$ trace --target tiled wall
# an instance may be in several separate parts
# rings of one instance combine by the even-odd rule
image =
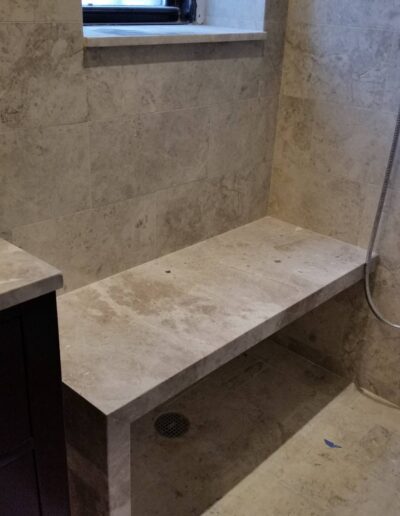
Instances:
[[[400,101],[400,0],[291,0],[289,10],[277,138],[275,153],[270,213],[286,220],[362,246],[366,247],[393,135],[395,117]],[[390,399],[400,402],[400,332],[387,329],[368,314],[363,301],[362,288],[356,288],[309,315],[280,335],[280,340],[308,356],[339,372],[358,379],[362,385]],[[392,185],[379,247],[381,262],[376,281],[375,296],[385,315],[400,322],[400,187],[397,178]]]
[[[80,0],[3,0],[0,4],[0,235],[64,270],[67,290],[75,288],[260,217],[266,213],[274,137],[284,26],[283,6],[272,2],[268,18],[271,34],[266,46],[261,42],[83,50]]]

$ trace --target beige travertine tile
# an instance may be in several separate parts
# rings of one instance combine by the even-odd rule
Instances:
[[[137,196],[200,179],[205,176],[209,142],[209,111],[201,109],[170,112],[143,114],[130,119],[124,118],[91,123],[91,168],[93,203],[97,206],[132,198]]]
[[[238,226],[259,219],[267,214],[267,202],[269,187],[269,177],[270,163],[263,162],[250,169],[231,170],[218,177],[211,177],[207,179],[207,198],[205,202],[205,213],[208,236],[218,234]]]
[[[85,218],[92,203],[95,207],[126,200],[144,193],[167,189],[204,178],[208,156],[208,122],[205,110],[201,113],[192,111],[195,106],[217,106],[255,98],[260,94],[275,99],[275,105],[267,108],[270,116],[264,139],[243,158],[243,167],[206,184],[200,207],[206,219],[197,234],[202,238],[263,215],[271,162],[273,152],[269,150],[266,162],[258,154],[266,138],[269,149],[273,138],[277,90],[259,89],[261,77],[265,80],[262,42],[248,42],[167,46],[157,48],[83,50],[80,0],[65,2],[44,0],[16,1],[11,4],[6,0],[0,8],[0,20],[5,21],[0,28],[0,134],[16,129],[38,128],[39,134],[49,127],[55,127],[54,133],[67,129],[68,125],[90,120],[94,127],[97,121],[108,121],[93,133],[85,153],[92,155],[92,191],[88,199],[86,159],[80,152],[87,136],[76,142],[76,149],[50,139],[41,156],[34,156],[34,173],[31,181],[25,181],[26,173],[12,181],[19,194],[8,195],[8,201],[0,206],[1,233],[11,239],[11,229],[31,242],[34,238],[48,246],[52,240],[40,232],[56,227],[75,213],[77,221]],[[272,5],[276,41],[269,48],[268,59],[274,70],[273,82],[277,84],[280,56],[274,55],[282,38],[284,19],[280,6]],[[104,271],[120,270],[119,252],[106,251],[108,264],[97,264]],[[140,118],[139,128],[128,125],[138,112],[160,111],[155,118]],[[54,189],[54,175],[48,172],[48,156],[56,154],[58,187]],[[79,277],[84,283],[98,274],[76,274],[73,285],[80,286]],[[83,257],[73,256],[83,269],[90,253],[83,250]],[[1,190],[9,192],[9,180],[0,172]],[[89,218],[83,232],[97,232],[96,224]],[[53,258],[53,249],[40,249],[41,256]],[[13,150],[12,136],[8,135],[6,154]],[[190,240],[177,234],[170,237],[183,243]],[[213,206],[207,215],[211,202],[221,202],[220,210]],[[182,218],[181,226],[184,234],[190,232]],[[245,140],[251,126],[242,127]],[[45,219],[46,223],[37,227],[30,224]],[[130,167],[138,162],[141,166],[132,173]],[[78,240],[82,237],[78,228],[73,232]],[[18,169],[22,156],[11,165]],[[16,210],[19,202],[23,200],[23,209]],[[230,188],[239,188],[238,196]],[[186,112],[170,113],[184,108]],[[114,235],[109,235],[108,241],[114,241]],[[97,155],[100,163],[93,165]],[[28,146],[22,155],[30,153]],[[32,238],[27,234],[32,227]],[[68,165],[68,173],[62,168]]]
[[[182,394],[139,420],[132,427],[133,502],[139,515],[200,514],[209,516],[288,515],[375,515],[383,512],[394,516],[398,501],[398,461],[400,446],[400,410],[351,386],[346,387],[343,380],[270,342],[266,342],[259,348],[234,360]],[[158,435],[153,426],[158,414],[176,411],[187,416],[191,423],[190,431],[180,439],[168,440]],[[324,442],[325,438],[339,445],[341,449],[330,449]],[[215,505],[207,509],[217,499]]]
[[[161,256],[192,244],[207,238],[207,218],[204,209],[205,202],[208,198],[208,190],[205,181],[196,181],[180,186],[159,192],[157,199],[157,254]]]
[[[309,52],[308,35],[305,26],[296,26],[295,28],[288,27],[286,31],[281,90],[281,94],[298,98],[309,98],[310,82],[312,77],[313,59]],[[289,13],[292,11],[289,8]]]
[[[86,67],[86,75],[88,94],[88,99],[89,117],[91,121],[110,119],[124,115],[124,103],[122,81],[122,66],[115,65],[106,67]]]
[[[66,1],[62,0],[3,0],[0,7],[0,22],[49,22],[47,21],[64,23],[69,22],[82,22],[82,8],[80,0],[70,0]]]
[[[22,129],[0,134],[0,190],[0,228],[4,230],[50,218],[70,214],[90,207],[89,132],[86,124],[75,124],[50,128]]]
[[[0,6],[0,22],[32,22],[34,19],[34,15],[37,8],[38,0],[3,0]]]
[[[207,374],[309,311],[360,279],[364,254],[362,250],[267,217],[188,249],[134,268],[64,296],[59,300],[59,311],[65,383],[104,413],[127,417],[132,421]],[[288,277],[282,277],[281,263],[287,263],[293,273]],[[164,339],[163,354],[164,358],[160,360],[159,338]],[[286,240],[281,246],[276,243],[275,238]]]
[[[109,205],[107,207],[83,211],[70,215],[16,228],[13,232],[13,241],[19,246],[37,256],[42,257],[62,270],[64,274],[66,291],[77,288],[148,260],[154,258],[155,234],[155,197],[150,195],[121,203]]]
[[[198,181],[163,191],[158,193],[157,241],[158,252],[162,255],[229,230],[265,216],[267,209],[266,199],[269,186],[268,181],[269,164],[263,163],[249,170],[230,171],[222,176],[214,178],[209,178],[205,181]]]
[[[121,100],[124,106],[124,113],[134,114],[146,112],[169,111],[178,109],[210,106],[223,102],[257,97],[259,80],[262,73],[262,44],[258,42],[241,42],[230,44],[219,44],[191,45],[176,45],[156,48],[148,47],[137,48],[134,52],[127,52],[127,49],[89,49],[85,51],[85,63],[95,91],[102,85],[95,84],[98,80],[102,82],[106,81],[110,88],[114,83],[116,91],[122,90]],[[122,76],[113,79],[113,71],[118,68]],[[96,73],[91,72],[97,69]]]
[[[87,116],[87,98],[82,63],[82,37],[80,24],[44,24],[9,23],[0,25],[0,39],[3,43],[0,52],[0,86],[2,93],[0,101],[0,128],[14,128],[30,126],[51,125],[83,122]]]
[[[311,149],[312,165],[320,175],[332,175],[365,183],[381,184],[390,149],[391,139],[387,136],[393,133],[395,122],[393,114],[379,111],[373,111],[345,106],[321,103],[313,104],[312,114],[313,122]]]
[[[282,67],[284,51],[285,35],[286,25],[279,21],[274,21],[273,19],[267,18],[266,23],[266,30],[268,34],[268,37],[264,45],[264,53],[260,81],[260,96],[268,97],[267,96],[278,98],[281,85]],[[279,2],[279,4],[283,4],[286,2]]]
[[[269,165],[264,162],[252,169],[246,170],[229,171],[221,177],[209,178],[205,181],[198,181],[163,191],[158,193],[158,206],[157,243],[160,254],[170,252],[262,217],[266,215],[267,205],[265,201],[268,190],[268,175]]]
[[[363,286],[360,284],[353,287],[317,309],[311,312],[288,327],[274,337],[277,342],[287,346],[294,351],[323,366],[347,378],[355,378],[364,351],[366,327],[368,319],[368,314],[364,298]],[[336,322],[340,320],[340,326]]]
[[[265,516],[266,514],[276,516],[321,516],[325,513],[317,504],[305,499],[292,491],[280,482],[271,474],[265,474],[258,482],[252,483],[252,478],[244,481],[236,487],[234,496],[227,496],[217,503],[202,515],[207,516],[245,516],[251,511],[252,516]],[[265,493],[267,485],[268,497]]]
[[[215,108],[211,114],[210,153],[208,163],[208,176],[213,177],[220,177],[226,174],[232,174],[236,171],[247,170],[271,157],[273,135],[268,128],[273,126],[275,121],[275,113],[273,103],[270,99],[257,99],[236,103],[223,104]],[[269,157],[267,154],[269,148]]]
[[[258,97],[258,84],[261,73],[261,66],[262,62],[260,57],[248,58],[199,60],[193,61],[137,64],[123,68],[123,83],[125,108],[128,113],[132,113],[180,109],[197,106],[202,107],[214,105],[218,102]]]
[[[400,19],[395,0],[354,0],[350,3],[345,0],[336,0],[334,3],[328,0],[303,0],[291,2],[290,7],[289,23],[293,24],[304,23],[319,25],[333,25],[345,27],[350,27],[392,30],[397,30],[400,26]]]
[[[34,0],[37,4],[35,15],[35,20],[39,22],[50,22],[69,23],[73,22],[82,23],[82,4],[81,0]]]
[[[396,113],[398,112],[400,103],[400,97],[399,90],[398,86],[400,82],[400,67],[396,58],[396,56],[394,56],[389,68],[386,80],[384,96],[384,108],[393,112]]]
[[[329,234],[334,234],[363,246],[368,244],[393,135],[394,121],[398,108],[398,51],[400,12],[394,0],[357,0],[353,2],[321,0],[297,0],[290,3],[281,100],[274,164],[270,212],[286,220],[295,221]],[[333,301],[300,321],[279,336],[280,340],[315,360],[360,381],[369,388],[397,401],[397,380],[390,363],[397,364],[396,335],[388,336],[384,330],[372,330],[359,303],[363,296],[361,291],[344,300]],[[377,247],[384,268],[378,274],[375,292],[381,311],[398,320],[397,294],[398,242],[397,198],[398,180],[395,174],[386,204],[381,234]],[[343,322],[340,329],[334,323],[338,318]]]
[[[266,22],[270,21],[277,22],[286,27],[286,23],[288,11],[288,0],[267,0],[266,3],[265,16]]]
[[[292,96],[338,102],[363,107],[380,107],[383,102],[385,83],[385,75],[388,71],[396,43],[396,36],[391,32],[351,29],[338,26],[331,27],[327,26],[322,27],[298,24],[294,27],[290,27],[287,32],[282,86],[284,94]]]
[[[284,220],[293,221],[303,226],[348,242],[357,241],[360,225],[360,218],[364,204],[364,190],[361,183],[334,176],[322,177],[306,169],[296,171],[296,166],[284,169],[274,168],[272,180],[269,213]]]
[[[358,379],[361,385],[365,386],[369,390],[382,396],[394,402],[399,403],[399,379],[397,373],[400,361],[400,354],[399,347],[398,332],[391,328],[387,328],[371,316],[367,329],[368,333],[362,357],[359,364]],[[398,312],[390,309],[390,305],[393,301],[386,291],[385,298],[385,303],[379,302],[379,308],[383,313],[396,318],[394,322],[398,322],[397,317]]]
[[[274,156],[274,166],[279,166],[286,169],[296,167],[296,173],[305,166],[310,167],[310,159],[314,117],[314,103],[310,100],[293,97],[282,96],[280,100]]]
[[[340,379],[319,368],[317,375],[303,359],[289,370],[275,369],[275,349],[263,360],[247,355],[243,355],[209,376],[202,382],[135,423],[132,427],[133,502],[139,514],[169,515],[173,510],[176,515],[201,514],[212,503],[224,495],[248,474],[248,479],[240,483],[237,489],[243,497],[251,495],[251,505],[231,504],[229,494],[209,514],[227,513],[232,514],[258,514],[265,502],[265,491],[269,493],[267,504],[280,514],[298,514],[294,512],[284,513],[284,509],[293,511],[295,500],[304,509],[313,505],[294,493],[285,501],[290,492],[282,485],[273,480],[272,475],[266,474],[260,482],[254,483],[253,470],[284,444],[287,438],[323,407],[330,399],[341,391],[343,384]],[[171,411],[185,414],[191,422],[190,432],[182,439],[169,441],[157,435],[153,427],[154,421],[160,413]],[[291,354],[285,351],[286,358],[291,362]],[[295,423],[292,416],[293,411],[298,415]],[[291,377],[291,382],[286,381],[287,376]],[[298,374],[292,379],[294,370]]]
[[[362,0],[355,0],[350,3],[345,0],[338,0],[334,5],[330,2],[326,2],[328,5],[328,11],[327,22],[337,25],[389,30],[398,30],[400,27],[400,16],[396,0],[370,0],[366,2]]]

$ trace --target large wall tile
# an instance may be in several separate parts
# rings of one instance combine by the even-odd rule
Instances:
[[[327,22],[335,25],[361,27],[366,28],[374,28],[386,30],[400,30],[400,12],[397,0],[353,0],[349,2],[346,0],[337,0],[333,3],[328,1]]]
[[[57,25],[53,24],[10,24],[0,24],[0,129],[34,126],[45,126],[83,122],[87,117],[87,98],[85,82],[82,66],[82,36],[80,24]]]
[[[261,73],[261,57],[244,59],[227,59],[204,61],[146,64],[124,67],[123,74],[123,81],[125,108],[128,113],[181,109],[193,106],[210,106],[222,101],[251,98],[258,97],[258,85]]]
[[[253,221],[266,215],[267,209],[267,204],[270,182],[270,178],[269,171],[272,164],[263,162],[249,169],[233,170],[219,176],[208,178],[208,195],[206,205],[206,216],[208,227],[207,234],[210,236],[222,233],[240,225]]]
[[[176,250],[193,244],[207,238],[207,223],[205,206],[209,195],[206,182],[203,180],[191,183],[159,192],[157,199],[157,254],[162,255],[167,254]]]
[[[31,1],[36,2],[37,6],[35,12],[35,19],[39,22],[44,22],[46,21],[63,23],[70,22],[75,22],[82,23],[82,4],[81,0],[28,0]]]
[[[209,178],[159,192],[157,203],[157,254],[165,254],[229,230],[266,215],[269,183],[269,174],[270,164],[264,162],[252,168],[232,171],[223,176]]]
[[[92,121],[101,120],[105,120],[123,116],[125,111],[122,78],[123,66],[110,66],[108,67],[90,67],[86,69],[86,74],[88,98],[89,119]]]
[[[0,4],[0,22],[30,22],[34,21],[35,16],[35,12],[37,8],[38,0],[3,0]]]
[[[247,170],[264,161],[267,155],[271,159],[274,135],[268,131],[269,124],[274,127],[275,121],[275,113],[273,103],[270,99],[257,99],[255,100],[223,104],[212,110],[211,119],[210,154],[208,166],[209,176],[216,177],[234,172],[238,170]]]
[[[292,27],[287,31],[283,78],[283,93],[290,96],[330,101],[364,107],[381,107],[384,100],[387,71],[391,68],[392,57],[396,47],[397,37],[395,33],[378,30],[369,30],[351,29],[334,26],[315,27],[303,24]]]
[[[306,169],[299,169],[296,175],[293,170],[275,168],[273,172],[270,203],[270,213],[285,220],[313,230],[351,243],[357,241],[360,228],[360,221],[364,203],[364,188],[360,183],[338,177],[323,177]]]
[[[337,296],[329,302],[322,305],[286,328],[272,338],[278,342],[318,364],[338,374],[348,378],[356,378],[364,351],[366,330],[369,318],[368,312],[363,295],[363,286],[358,284]]]
[[[93,123],[91,127],[92,183],[93,202],[96,206],[130,198],[199,179],[205,176],[209,141],[209,114],[207,110],[196,109],[170,112],[139,115],[131,119],[117,119],[110,121]]]
[[[393,136],[395,119],[400,103],[399,45],[400,5],[397,0],[291,0],[289,9],[282,85],[274,159],[270,213],[287,220],[365,247],[369,241]],[[366,309],[361,285],[303,318],[278,336],[279,340],[308,357],[356,381],[362,386],[396,402],[400,403],[398,375],[400,340],[398,335],[375,320]],[[398,170],[400,161],[396,159],[395,176],[391,182],[376,250],[380,256],[380,265],[373,280],[374,295],[383,314],[400,322],[399,288],[400,252],[398,205],[400,187]]]
[[[280,23],[284,29],[286,27],[286,23],[288,12],[288,8],[289,0],[266,0],[265,16],[266,22],[271,21]]]
[[[344,27],[371,28],[389,30],[396,30],[400,29],[400,15],[397,0],[334,0],[292,0],[290,6],[288,23],[293,26],[299,23],[303,23],[319,25],[333,25]]]
[[[101,49],[83,49],[81,0],[4,0],[0,7],[0,185],[0,234],[61,268],[65,272],[67,289],[75,288],[146,260],[240,225],[265,214],[271,169],[287,2],[270,1],[266,22],[271,34],[267,42],[246,42]],[[253,15],[242,0],[235,0],[236,7],[245,7],[248,21]],[[257,24],[263,25],[265,17],[257,17]]]
[[[16,226],[66,214],[85,209],[90,207],[89,131],[86,124],[49,128],[23,129],[0,134],[0,214],[0,229],[11,229]]]
[[[118,116],[122,111],[126,114],[163,111],[215,105],[220,102],[257,97],[259,81],[262,73],[262,57],[263,45],[259,42],[244,42],[244,43],[193,45],[180,45],[167,48],[138,47],[128,52],[122,49],[108,49],[104,52],[89,48],[85,53],[85,63],[89,80],[89,102],[95,115],[100,114],[103,106],[104,112],[101,117]],[[120,103],[115,103],[118,95]],[[99,91],[104,93],[98,98]]]
[[[367,328],[367,335],[363,344],[363,351],[358,362],[357,375],[357,380],[360,385],[374,393],[397,404],[400,404],[400,380],[398,372],[400,365],[400,351],[398,330],[387,327],[371,316]],[[398,308],[395,317],[395,321],[399,324]],[[385,306],[381,307],[385,313]]]
[[[282,67],[284,52],[285,32],[286,26],[279,22],[268,20],[266,21],[267,39],[264,46],[262,70],[260,80],[260,96],[278,98],[281,85]]]
[[[389,64],[389,68],[386,79],[384,95],[383,108],[389,111],[393,112],[398,113],[400,108],[400,63],[398,57],[398,53],[395,53],[394,57]],[[400,34],[399,39],[398,48],[400,48]]]
[[[391,144],[390,134],[394,132],[395,119],[392,113],[317,102],[313,107],[313,125],[311,147],[311,158],[316,171],[323,175],[333,175],[357,181],[375,184],[381,184],[386,166]]]
[[[48,21],[66,23],[65,22],[82,22],[82,9],[80,0],[2,0],[0,7],[0,22],[46,22]]]
[[[289,169],[292,163],[296,170],[301,170],[302,166],[310,167],[311,144],[314,118],[314,103],[306,99],[282,96],[280,100],[274,155],[274,165],[282,168]]]
[[[309,49],[309,44],[310,36],[308,32],[308,26],[300,25],[295,28],[288,28],[286,31],[286,39],[283,64],[282,79],[282,87],[281,92],[285,95],[300,98],[309,98],[310,83],[312,76],[312,72],[314,61]]]
[[[16,228],[13,232],[13,240],[15,244],[37,256],[42,258],[63,271],[66,290],[70,290],[98,280],[154,258],[156,207],[156,199],[150,195],[122,203],[114,204],[103,208],[87,210],[70,215]]]

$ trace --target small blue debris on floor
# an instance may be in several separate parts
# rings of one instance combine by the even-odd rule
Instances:
[[[331,441],[327,439],[324,439],[325,444],[330,448],[333,449],[340,449],[343,447],[339,445],[338,445]]]

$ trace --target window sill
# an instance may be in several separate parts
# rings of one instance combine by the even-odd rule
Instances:
[[[90,25],[83,28],[84,39],[85,47],[111,47],[134,46],[176,44],[207,43],[258,40],[266,40],[266,32],[260,31],[254,31],[225,27],[220,27],[208,25],[117,25]]]

